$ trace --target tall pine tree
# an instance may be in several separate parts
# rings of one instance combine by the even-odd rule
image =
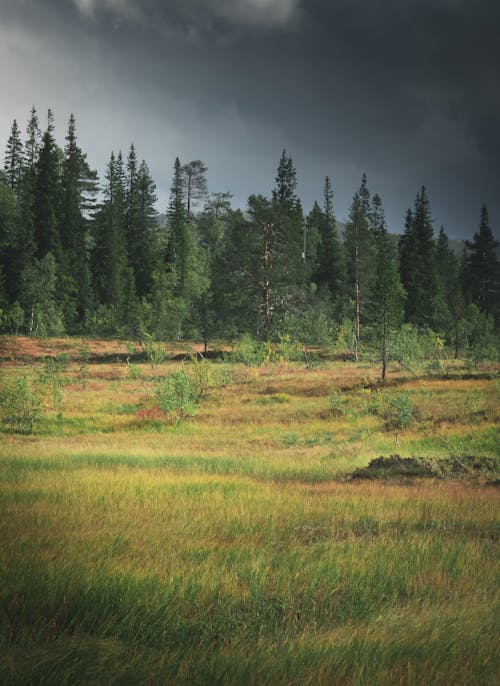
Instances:
[[[471,302],[477,305],[483,313],[492,315],[496,323],[500,324],[500,267],[496,252],[499,243],[494,238],[490,225],[487,207],[483,205],[481,212],[479,229],[474,235],[473,240],[465,242],[469,252],[466,271],[466,291]]]
[[[384,214],[380,197],[376,193],[372,199],[372,204],[370,213],[372,229],[375,238],[376,252],[376,266],[370,310],[371,320],[380,352],[381,360],[381,377],[385,381],[387,366],[387,355],[390,332],[401,324],[403,319],[403,312],[404,292],[400,279],[398,265],[394,248],[387,231]]]
[[[355,342],[354,358],[358,359],[358,351],[361,334],[361,324],[371,299],[375,269],[375,245],[374,236],[369,226],[370,212],[370,195],[367,185],[366,173],[363,176],[359,190],[355,194],[350,209],[345,231],[346,274],[348,286],[354,303]]]
[[[65,281],[66,302],[64,310],[66,323],[71,327],[77,326],[77,330],[83,331],[93,303],[90,266],[89,241],[89,214],[94,208],[94,203],[97,190],[97,173],[89,168],[85,155],[77,144],[76,125],[75,117],[72,113],[69,119],[62,168],[61,187],[61,199],[59,217],[59,232],[62,248],[61,267]]]
[[[407,295],[405,314],[407,321],[419,326],[432,326],[435,320],[435,298],[438,288],[435,247],[430,206],[425,187],[422,187],[421,191],[417,196],[413,213],[408,211],[405,229],[399,244],[401,279]]]

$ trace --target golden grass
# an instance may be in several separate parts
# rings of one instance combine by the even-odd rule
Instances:
[[[315,369],[286,364],[250,370],[225,364],[233,380],[207,396],[194,419],[176,424],[140,412],[154,408],[157,381],[182,363],[171,360],[156,368],[140,364],[140,378],[133,378],[125,362],[91,364],[82,372],[79,361],[71,362],[60,408],[50,407],[31,435],[15,435],[5,427],[0,435],[0,571],[4,583],[0,595],[0,623],[4,661],[0,669],[2,683],[349,684],[496,684],[499,672],[494,637],[497,628],[498,490],[480,481],[344,482],[344,475],[380,454],[423,455],[477,454],[491,457],[498,453],[499,386],[481,370],[477,378],[400,379],[398,370],[391,371],[391,383],[383,388],[376,384],[376,368],[330,361]],[[400,434],[399,448],[382,414],[385,395],[409,391],[417,420]],[[31,350],[41,358],[46,350],[61,351],[70,341],[48,341]],[[6,376],[37,372],[11,359],[2,371]],[[342,412],[332,412],[329,395],[337,387],[347,402]],[[121,342],[88,342],[93,351],[120,352]],[[30,347],[21,341],[20,355]]]

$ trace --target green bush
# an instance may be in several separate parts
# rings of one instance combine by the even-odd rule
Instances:
[[[27,375],[21,377],[4,381],[0,390],[0,402],[2,421],[6,424],[12,427],[15,432],[24,433],[32,433],[35,422],[43,415],[43,396],[35,391]]]
[[[231,380],[227,372],[221,369],[206,359],[195,355],[191,355],[189,364],[186,369],[186,372],[190,378],[194,387],[196,399],[199,400],[207,396],[210,391],[223,387]]]
[[[266,354],[268,353],[261,342],[257,341],[249,334],[243,334],[236,342],[233,347],[233,351],[230,355],[230,360],[234,362],[239,362],[247,366],[258,366],[264,363],[266,359]]]
[[[146,333],[142,345],[148,361],[153,369],[164,362],[166,358],[164,347],[160,342],[155,341],[154,336]]]
[[[157,399],[160,407],[168,416],[177,420],[184,419],[194,416],[197,410],[197,405],[196,390],[192,380],[184,370],[180,370],[167,376],[162,382],[157,391]]]

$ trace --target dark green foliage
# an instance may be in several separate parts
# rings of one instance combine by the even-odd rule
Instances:
[[[133,276],[128,265],[126,243],[124,230],[125,200],[125,187],[123,163],[121,152],[116,158],[113,152],[105,174],[106,183],[104,189],[104,201],[94,223],[94,246],[92,259],[93,263],[95,286],[99,302],[113,310],[113,324],[119,326],[122,322],[123,316],[128,303],[127,298],[131,298],[135,287],[132,282]]]
[[[356,360],[361,349],[371,354],[375,346],[384,363],[386,357],[406,365],[407,347],[401,356],[401,341],[425,338],[431,329],[459,352],[464,349],[471,364],[496,354],[494,342],[500,319],[499,266],[486,208],[482,210],[480,227],[459,261],[453,252],[443,228],[434,242],[431,215],[425,187],[418,193],[414,209],[407,212],[405,231],[399,242],[399,276],[394,256],[395,237],[387,233],[380,199],[370,194],[365,174],[353,199],[345,227],[335,219],[331,179],[325,178],[322,205],[315,203],[305,222],[297,189],[297,170],[285,149],[279,160],[274,187],[268,196],[250,195],[246,212],[232,209],[229,192],[215,192],[207,200],[206,165],[198,159],[182,165],[176,157],[167,215],[156,215],[156,187],[145,161],[140,162],[132,144],[125,164],[120,152],[107,165],[100,204],[96,202],[98,180],[77,141],[75,116],[70,115],[64,151],[56,144],[53,115],[49,109],[47,128],[42,136],[35,107],[30,112],[24,144],[15,121],[6,145],[4,170],[0,174],[0,324],[3,331],[28,334],[89,333],[140,338],[145,330],[162,339],[188,338],[203,342],[207,351],[213,338],[237,338],[246,332],[273,345],[285,335],[303,345],[327,345],[337,338],[337,348]],[[398,330],[405,291],[404,320],[415,328]]]
[[[307,220],[308,230],[313,227],[318,231],[319,241],[316,251],[316,266],[310,279],[320,288],[327,288],[331,296],[334,300],[340,297],[345,280],[345,268],[342,249],[337,233],[336,222],[333,205],[333,193],[329,177],[325,177],[325,182],[323,196],[324,201],[322,210],[316,202]]]
[[[421,192],[417,195],[414,211],[408,211],[404,233],[401,238],[399,247],[400,253],[400,266],[402,282],[407,294],[405,306],[405,315],[407,320],[419,326],[432,326],[435,318],[435,298],[438,291],[438,280],[436,264],[436,255],[430,207],[425,187],[422,187]]]
[[[61,245],[58,222],[58,209],[61,197],[60,173],[61,169],[61,150],[57,147],[54,135],[54,118],[50,109],[48,115],[47,129],[43,135],[39,156],[35,166],[35,182],[33,212],[34,231],[38,258],[44,258],[49,252],[59,257],[61,250]]]
[[[61,188],[61,201],[59,215],[59,231],[62,251],[60,280],[61,284],[61,291],[64,295],[64,304],[66,328],[70,330],[74,326],[77,331],[84,331],[93,302],[91,280],[89,240],[89,214],[94,208],[94,201],[97,190],[97,174],[89,168],[86,157],[77,144],[75,117],[70,115],[62,168]]]
[[[168,245],[166,259],[167,263],[172,270],[175,269],[181,284],[185,275],[182,273],[185,259],[186,245],[186,235],[187,213],[184,201],[182,181],[182,171],[179,158],[177,157],[174,164],[174,174],[170,191],[170,199],[167,213],[168,239]]]
[[[144,160],[137,166],[135,149],[132,144],[127,161],[127,178],[125,220],[125,231],[127,247],[128,260],[133,272],[137,296],[141,298],[149,294],[152,288],[152,275],[155,258],[154,250],[156,246],[157,214],[155,207],[156,197],[156,187],[151,177],[148,166]]]
[[[354,303],[354,312],[356,343],[355,352],[356,357],[361,334],[361,324],[371,299],[376,267],[375,263],[376,249],[374,235],[370,226],[370,194],[368,190],[366,174],[363,174],[360,189],[354,194],[345,231],[345,241],[347,292]]]
[[[23,147],[18,126],[16,120],[14,120],[11,131],[11,134],[7,142],[5,157],[4,168],[9,186],[14,192],[18,189],[22,180],[23,170]]]
[[[479,230],[475,233],[472,241],[466,243],[469,253],[466,268],[466,292],[471,301],[478,306],[481,311],[494,317],[497,323],[500,321],[500,266],[496,254],[496,249],[499,244],[494,238],[489,223],[488,210],[485,205],[481,209],[481,216]]]
[[[56,261],[53,254],[49,253],[40,260],[34,259],[31,265],[27,266],[21,274],[21,285],[22,303],[25,314],[25,323],[28,335],[41,336],[61,335],[64,330],[62,318],[56,299],[57,284]]]
[[[392,244],[387,233],[382,205],[379,196],[375,195],[372,200],[371,217],[372,231],[375,237],[376,249],[376,270],[373,288],[373,296],[370,306],[371,323],[373,325],[377,344],[379,348],[382,362],[381,377],[385,379],[386,374],[388,339],[390,332],[401,325],[403,317],[404,292],[401,283],[397,263]]]

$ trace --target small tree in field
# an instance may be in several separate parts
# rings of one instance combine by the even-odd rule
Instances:
[[[400,326],[403,318],[403,304],[405,294],[400,279],[395,255],[387,231],[380,197],[376,194],[372,200],[371,222],[376,241],[376,271],[371,308],[371,313],[377,341],[380,351],[382,365],[381,370],[381,377],[384,381],[386,376],[388,341],[390,331]]]
[[[178,420],[188,418],[194,416],[197,409],[196,390],[191,379],[185,371],[181,370],[166,377],[157,390],[157,398],[161,409],[168,415]]]
[[[35,391],[27,375],[25,374],[15,379],[3,380],[0,392],[0,405],[2,421],[16,432],[21,433],[32,433],[35,422],[40,418],[43,412],[43,396]]]

